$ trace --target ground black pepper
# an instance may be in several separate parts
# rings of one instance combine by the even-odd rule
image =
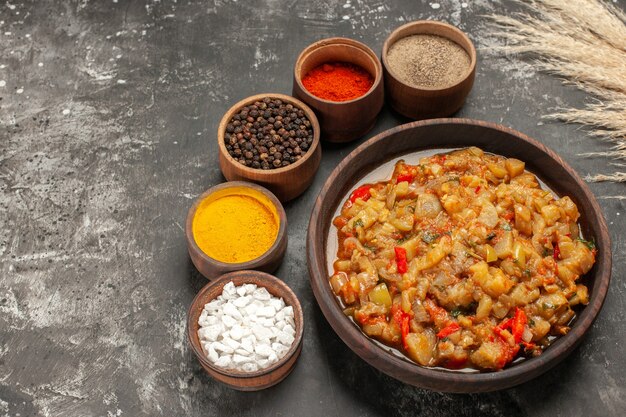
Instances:
[[[313,143],[313,129],[311,123],[302,109],[278,99],[267,98],[249,105],[245,106],[236,113],[227,124],[224,136],[226,149],[231,156],[240,163],[251,168],[267,170],[288,166],[301,159]]]

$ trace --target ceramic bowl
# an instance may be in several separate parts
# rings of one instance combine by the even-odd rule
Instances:
[[[226,274],[222,276],[203,287],[193,300],[188,312],[187,335],[191,348],[206,372],[216,380],[234,389],[244,391],[257,391],[277,384],[287,377],[294,368],[301,352],[304,322],[302,309],[299,300],[293,292],[284,282],[273,276],[262,272],[245,270]],[[207,358],[203,350],[198,337],[198,320],[205,305],[221,294],[224,286],[231,281],[237,286],[244,284],[255,284],[260,287],[265,287],[273,296],[282,297],[286,304],[293,307],[296,334],[294,342],[286,354],[276,363],[265,369],[253,372],[244,372],[232,370],[226,370],[213,365]]]
[[[305,191],[311,184],[318,169],[321,160],[320,127],[316,115],[307,105],[291,96],[273,93],[268,93],[251,96],[240,101],[231,107],[224,115],[219,125],[217,134],[219,153],[219,164],[224,177],[229,181],[248,181],[256,183],[265,187],[275,194],[280,201],[284,202],[294,199]],[[257,169],[245,166],[234,159],[227,151],[224,137],[227,125],[235,114],[243,107],[262,100],[267,97],[278,99],[302,109],[311,123],[313,131],[313,142],[302,158],[289,166],[268,170]]]
[[[450,116],[460,109],[473,86],[477,61],[475,48],[467,35],[457,28],[446,23],[435,21],[415,21],[404,25],[398,28],[391,33],[384,43],[382,53],[382,59],[384,71],[385,87],[388,102],[393,109],[402,115],[411,119],[424,119]],[[394,43],[403,38],[416,34],[437,35],[449,39],[463,48],[468,54],[470,58],[470,65],[462,79],[450,86],[443,88],[415,87],[407,84],[399,79],[390,69],[387,54]]]
[[[287,246],[287,221],[286,214],[282,205],[275,195],[263,187],[247,182],[234,181],[217,185],[209,189],[197,198],[188,211],[185,228],[188,251],[193,263],[200,273],[208,279],[212,279],[227,272],[251,269],[272,273],[277,269],[284,257]],[[202,251],[196,242],[193,235],[193,221],[199,205],[207,198],[215,198],[227,195],[237,194],[238,190],[242,188],[262,196],[273,205],[279,220],[279,228],[277,237],[273,244],[267,251],[257,258],[246,262],[236,263],[223,262],[213,258]]]
[[[319,119],[322,132],[322,139],[329,142],[348,142],[361,137],[374,127],[379,113],[384,103],[384,88],[382,80],[382,66],[377,56],[369,47],[362,43],[348,38],[329,38],[315,42],[304,49],[295,62],[292,94],[313,108]],[[360,66],[370,73],[374,79],[374,83],[368,92],[362,96],[352,100],[339,102],[322,99],[310,93],[302,83],[302,78],[311,70],[321,65],[332,62],[346,62]]]
[[[611,243],[601,208],[586,184],[571,167],[554,152],[539,142],[517,131],[491,123],[467,119],[436,119],[402,125],[384,132],[362,144],[344,159],[328,177],[314,205],[309,225],[307,241],[307,257],[313,293],[325,317],[342,340],[360,357],[379,370],[399,380],[419,387],[448,392],[479,392],[503,389],[520,384],[544,373],[564,359],[579,344],[599,313],[608,290],[611,273]],[[579,311],[569,333],[559,338],[539,356],[513,364],[498,372],[471,373],[423,367],[401,355],[392,353],[389,349],[369,338],[345,315],[329,284],[329,262],[336,256],[328,247],[333,218],[350,191],[375,169],[386,163],[421,152],[442,152],[476,145],[485,151],[525,161],[527,170],[533,173],[558,195],[567,195],[577,204],[580,214],[579,222],[584,236],[595,238],[597,252],[595,265],[582,279],[589,289],[589,304]],[[376,178],[367,178],[367,182],[376,181]],[[391,173],[392,167],[384,172]]]

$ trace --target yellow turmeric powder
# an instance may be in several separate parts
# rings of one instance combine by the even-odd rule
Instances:
[[[272,202],[261,193],[251,188],[239,187],[234,187],[215,192],[202,201],[199,205],[194,216],[192,227],[194,239],[199,248],[210,257],[222,262],[231,263],[240,263],[249,261],[259,257],[273,245],[277,237],[279,228],[279,220],[277,212]]]

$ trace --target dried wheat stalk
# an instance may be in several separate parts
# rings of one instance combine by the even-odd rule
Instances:
[[[507,44],[498,48],[505,53],[522,54],[536,58],[535,62],[539,69],[563,77],[564,83],[571,84],[594,96],[597,101],[586,105],[583,109],[570,108],[561,110],[546,117],[572,123],[577,123],[593,127],[590,135],[609,141],[614,145],[612,151],[591,153],[586,155],[597,155],[626,160],[626,13],[609,3],[598,0],[512,0],[529,10],[513,17],[497,15],[490,16],[492,35],[505,39]],[[587,181],[605,181],[626,182],[626,172],[617,172],[609,175],[596,175],[587,177]]]

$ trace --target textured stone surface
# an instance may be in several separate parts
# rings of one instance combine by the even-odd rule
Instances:
[[[429,392],[401,384],[368,366],[344,345],[324,320],[310,290],[304,252],[306,227],[312,204],[323,182],[335,165],[364,139],[345,146],[323,145],[323,163],[311,189],[286,206],[289,222],[289,249],[277,275],[290,285],[302,302],[306,324],[302,357],[292,375],[280,385],[259,393],[240,393],[221,386],[206,375],[186,344],[185,332],[186,311],[195,293],[205,282],[189,261],[182,227],[191,200],[207,188],[224,180],[217,164],[216,127],[223,113],[238,99],[260,92],[290,93],[293,63],[299,51],[314,40],[330,36],[349,36],[366,42],[378,53],[388,32],[408,20],[431,18],[449,21],[467,31],[480,49],[476,87],[459,115],[503,123],[531,135],[561,153],[581,174],[612,171],[606,160],[579,156],[583,152],[606,150],[609,146],[589,138],[577,127],[541,121],[541,115],[559,106],[582,104],[584,95],[546,75],[534,73],[529,66],[489,54],[494,41],[485,37],[483,13],[511,11],[508,4],[481,0],[427,2],[358,0],[215,0],[211,1],[161,0],[112,0],[11,1],[0,5],[0,369],[0,416],[97,416],[252,415],[473,416],[621,416],[626,414],[625,295],[624,200],[606,198],[624,193],[624,184],[591,184],[611,228],[615,254],[613,279],[604,309],[583,344],[562,364],[536,380],[506,391],[477,395],[452,395]],[[370,136],[405,121],[386,109]]]

